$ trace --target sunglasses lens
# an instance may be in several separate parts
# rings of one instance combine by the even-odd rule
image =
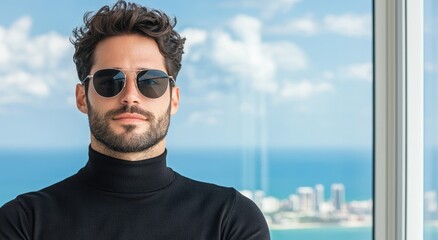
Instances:
[[[126,79],[124,74],[120,70],[112,69],[104,69],[96,72],[93,77],[93,85],[95,89],[98,94],[104,97],[111,97],[115,96],[122,91]]]
[[[162,96],[165,92],[167,89],[169,79],[168,75],[164,72],[159,70],[145,70],[140,72],[139,72],[137,76],[137,80],[138,88],[143,95],[149,98],[158,98]]]

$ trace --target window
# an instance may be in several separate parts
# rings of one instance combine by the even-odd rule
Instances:
[[[191,2],[154,0],[148,4],[178,17],[177,29],[187,38],[186,52],[182,70],[177,80],[182,96],[180,110],[172,120],[168,141],[169,165],[183,174],[196,179],[234,187],[255,201],[263,211],[269,223],[274,240],[291,239],[349,239],[371,240],[373,236],[373,96],[373,0],[342,1],[209,1],[195,0]],[[60,46],[59,51],[42,51],[44,59],[57,59],[47,69],[23,60],[34,58],[22,57],[0,68],[0,80],[8,76],[17,77],[12,70],[21,69],[39,84],[37,89],[22,89],[18,86],[12,86],[13,94],[0,97],[0,113],[9,116],[1,119],[7,137],[0,141],[0,176],[0,205],[20,193],[39,189],[74,173],[85,163],[88,140],[87,120],[76,111],[72,99],[76,75],[71,60],[72,51],[60,41],[69,44],[67,38],[85,11],[96,9],[103,3],[79,4],[75,1],[46,4],[28,5],[34,12],[28,16],[21,7],[12,8],[12,4],[0,10],[0,32],[15,33],[22,44],[0,42],[0,46],[15,51],[10,56],[33,56],[31,51],[14,46],[30,46],[39,40],[43,46]],[[11,174],[24,166],[29,167],[24,177]],[[51,86],[43,79],[58,79]],[[62,19],[66,21],[52,22],[45,19]],[[16,159],[13,163],[1,159]],[[39,148],[38,152],[25,150]],[[67,7],[70,11],[58,11]]]

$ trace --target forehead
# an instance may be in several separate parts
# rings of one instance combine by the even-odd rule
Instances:
[[[165,71],[164,58],[159,49],[157,44],[154,39],[136,34],[132,34],[128,35],[123,35],[110,37],[103,40],[98,43],[94,52],[92,71],[103,68],[137,69],[157,69]]]

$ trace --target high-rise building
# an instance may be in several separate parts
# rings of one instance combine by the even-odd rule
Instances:
[[[296,194],[292,194],[289,196],[289,200],[291,205],[291,210],[295,212],[300,210],[300,202],[299,198]]]
[[[344,185],[340,183],[336,183],[331,185],[331,198],[333,206],[335,211],[339,211],[343,209],[345,202],[345,189]]]
[[[313,212],[315,208],[314,207],[314,192],[313,188],[309,187],[299,187],[297,190],[299,201],[300,211],[307,212]]]
[[[323,204],[324,200],[324,186],[320,184],[317,184],[315,187],[315,210],[318,212],[322,211],[321,210],[321,205]]]

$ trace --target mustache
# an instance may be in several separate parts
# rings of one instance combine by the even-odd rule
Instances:
[[[124,106],[124,107],[117,109],[108,111],[105,115],[106,120],[107,119],[110,119],[115,116],[120,114],[127,113],[134,113],[139,114],[145,117],[150,121],[154,121],[155,120],[155,116],[151,112],[140,108],[141,107],[135,106]]]

